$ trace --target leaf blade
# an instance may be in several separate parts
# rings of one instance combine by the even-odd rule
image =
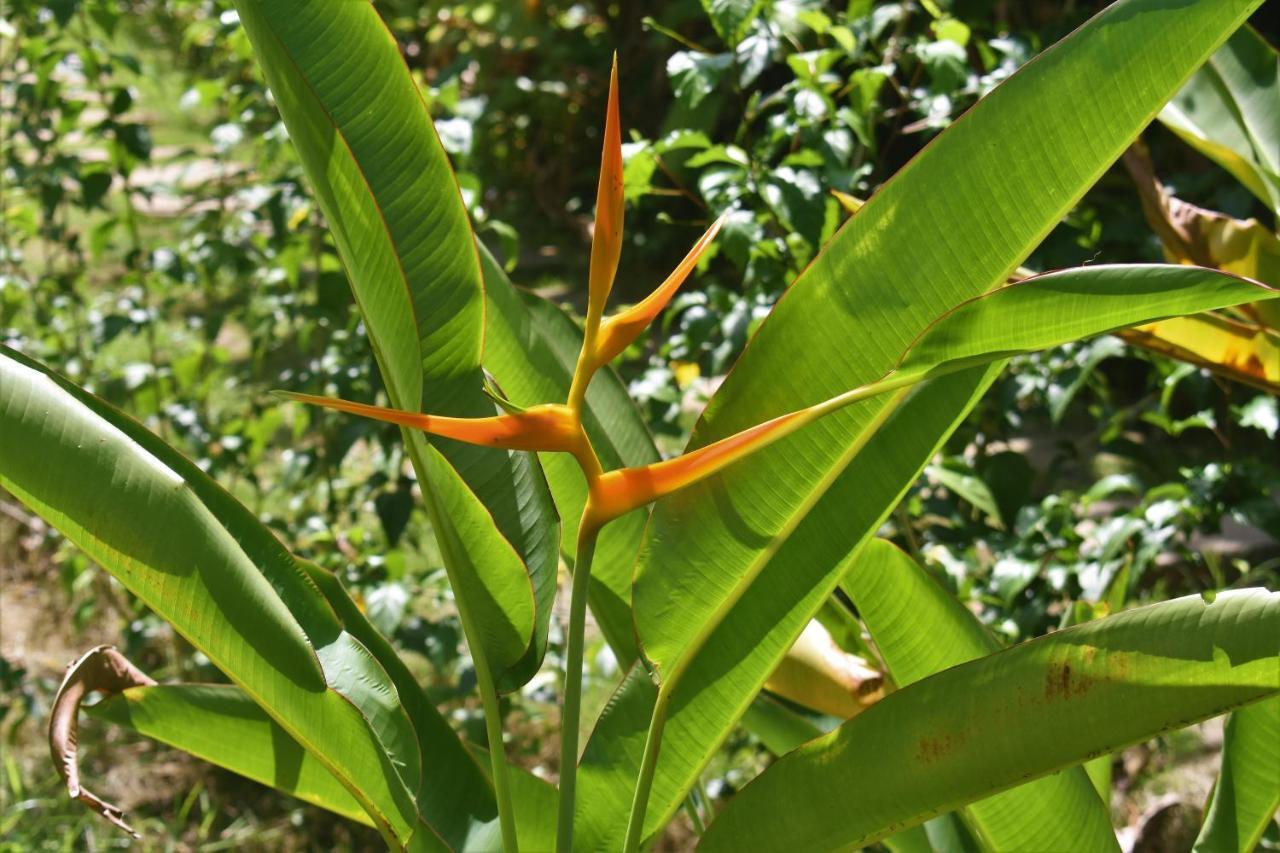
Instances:
[[[845,574],[840,586],[850,595],[899,687],[903,688],[940,671],[997,652],[1001,647],[976,617],[921,568],[912,558],[882,539],[868,541],[859,558]],[[964,820],[989,848],[998,850],[1063,849],[1074,848],[1096,850],[1119,849],[1107,805],[1099,798],[1083,768],[1074,767],[970,804],[964,810]]]
[[[1210,604],[1196,595],[1146,607],[1070,628],[934,675],[896,693],[826,737],[781,759],[736,797],[703,836],[702,849],[727,850],[749,838],[753,849],[824,849],[865,844],[937,812],[1017,784],[1028,774],[1040,775],[1280,692],[1280,594],[1255,589],[1222,593]],[[791,814],[780,814],[781,803],[792,807]]]

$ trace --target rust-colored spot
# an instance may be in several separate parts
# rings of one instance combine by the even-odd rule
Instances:
[[[963,740],[959,735],[946,734],[937,737],[927,736],[922,737],[918,740],[916,754],[917,759],[926,764],[935,762],[949,755],[955,751]]]
[[[1093,679],[1078,671],[1073,671],[1070,661],[1064,661],[1059,664],[1052,664],[1046,672],[1044,694],[1046,701],[1066,700],[1083,695],[1091,689],[1094,683]]]

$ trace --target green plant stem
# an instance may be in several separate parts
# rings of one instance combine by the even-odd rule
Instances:
[[[559,813],[557,831],[557,853],[571,853],[573,846],[573,833],[578,755],[578,736],[580,723],[584,633],[587,595],[591,566],[599,531],[592,525],[584,523],[580,528],[573,573],[565,671],[565,686],[561,735]]]
[[[624,853],[632,853],[639,850],[643,837],[644,821],[666,719],[666,710],[674,682],[666,681],[659,689],[646,738],[641,765],[633,798],[623,849]]]
[[[487,740],[491,764],[491,772],[504,849],[508,853],[518,853],[518,845],[512,800],[510,792],[499,695],[481,643],[477,642],[470,645],[482,701]]]
[[[697,835],[700,836],[705,832],[705,825],[699,813],[699,807],[695,800],[694,796],[692,793],[684,800],[683,807],[690,820],[692,827]]]

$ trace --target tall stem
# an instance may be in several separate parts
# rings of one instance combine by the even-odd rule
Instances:
[[[637,780],[623,849],[624,853],[632,853],[639,850],[642,840],[646,812],[667,714],[667,707],[674,682],[668,680],[659,689],[646,738],[640,771]]]
[[[571,593],[561,737],[559,808],[556,853],[571,853],[573,846],[573,824],[575,808],[578,753],[578,735],[580,722],[584,635],[587,594],[591,565],[598,536],[598,528],[585,520],[579,530]]]
[[[482,700],[488,748],[490,753],[491,771],[504,849],[508,853],[518,853],[518,845],[505,750],[500,702],[493,677],[480,642],[472,643],[472,655]]]

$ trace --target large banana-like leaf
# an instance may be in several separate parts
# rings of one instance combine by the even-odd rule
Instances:
[[[883,376],[925,325],[957,305],[1001,284],[1196,68],[1257,4],[1256,0],[1172,5],[1151,0],[1121,0],[1029,64],[978,103],[880,190],[845,226],[779,302],[711,403],[691,442],[696,447]],[[641,642],[661,678],[685,670],[669,694],[668,718],[643,835],[647,837],[668,817],[776,662],[841,576],[852,548],[872,533],[933,448],[953,424],[952,409],[919,410],[914,424],[895,417],[910,395],[900,391],[848,408],[707,482],[665,500],[655,509],[636,581],[636,618]],[[605,827],[611,822],[598,816],[628,800],[640,758],[631,722],[637,714],[621,696],[608,710],[585,753],[619,770],[584,773],[581,827]],[[936,394],[957,396],[956,416],[979,387],[969,376],[940,382]],[[867,437],[887,424],[914,442],[887,446]],[[601,844],[616,846],[616,836],[605,833]],[[674,619],[667,603],[682,606]]]
[[[1280,124],[1276,119],[1276,104],[1280,102],[1280,54],[1251,27],[1246,26],[1239,29],[1187,83],[1160,113],[1159,119],[1188,143],[1223,167],[1280,216]]]
[[[233,685],[183,684],[131,688],[83,710],[90,716],[123,726],[258,782],[355,821],[372,826],[371,819],[357,801],[311,753],[304,749],[240,688]]]
[[[998,652],[1000,645],[979,620],[907,555],[888,542],[879,539],[869,541],[840,583],[850,596],[900,689],[945,669]],[[1098,796],[1083,768],[1075,767],[974,803],[962,810],[966,823],[990,850],[1119,849],[1107,806]]]
[[[1246,853],[1255,849],[1262,835],[1275,818],[1280,804],[1280,724],[1280,695],[1241,709],[1231,714],[1225,728],[1221,771],[1208,805],[1202,830],[1193,849],[1199,853],[1217,853],[1228,850]]]
[[[823,850],[861,846],[938,813],[1040,776],[1280,692],[1280,594],[1254,589],[1221,593],[1211,602],[1192,596],[1142,608],[1070,628],[941,672],[896,692],[830,734],[780,759],[733,799],[703,836],[702,850]]]
[[[371,4],[330,1],[306,12],[287,0],[239,2],[239,14],[334,237],[365,320],[392,406],[458,416],[494,414],[494,404],[484,395],[481,368],[484,328],[484,291],[475,242],[457,184],[418,91],[392,37]],[[476,448],[445,440],[433,445],[420,432],[406,431],[406,439],[471,642],[481,644],[481,668],[491,668],[503,689],[512,689],[536,673],[544,652],[549,607],[536,608],[554,595],[558,539],[554,505],[536,459],[531,455]]]
[[[414,727],[401,706],[394,683],[365,646],[346,630],[314,583],[275,537],[246,509],[192,463],[119,411],[16,352],[0,347],[0,433],[5,437],[0,459],[0,484],[67,536],[205,654],[342,783],[393,847],[439,847],[443,842],[420,818],[413,800],[424,768]],[[450,769],[433,764],[430,772],[448,775]]]
[[[415,797],[419,810],[452,848],[460,849],[474,842],[475,837],[487,837],[497,827],[497,807],[491,782],[484,771],[429,700],[407,667],[384,637],[375,629],[348,594],[334,574],[310,562],[301,562],[302,566],[333,609],[344,628],[370,652],[387,673],[415,730],[421,753],[428,763]],[[522,837],[523,842],[530,843],[538,839]]]

